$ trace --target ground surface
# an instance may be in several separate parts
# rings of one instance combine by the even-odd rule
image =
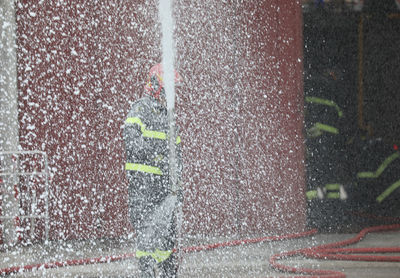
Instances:
[[[278,272],[271,268],[268,261],[271,255],[281,252],[332,242],[344,240],[352,237],[357,234],[318,234],[314,236],[292,240],[288,240],[277,242],[267,242],[215,249],[211,251],[204,251],[186,254],[184,255],[180,272],[180,277],[275,277],[290,276],[290,274]],[[127,254],[131,254],[135,244],[129,240],[120,241],[110,240],[102,240],[98,241],[54,242],[48,245],[36,245],[25,247],[16,247],[0,252],[0,265],[2,269],[13,266],[19,266],[58,261],[63,262],[70,260]],[[62,267],[51,269],[34,270],[12,275],[10,277],[137,277],[136,258],[131,258],[116,262]],[[281,260],[285,265],[318,269],[330,269],[344,272],[347,277],[400,277],[400,263],[392,262],[364,262],[342,261],[328,261],[307,259],[298,257]],[[400,231],[394,231],[368,234],[363,240],[351,247],[400,247]],[[225,242],[231,239],[217,239],[194,239],[184,242],[185,246],[201,245],[218,242]]]

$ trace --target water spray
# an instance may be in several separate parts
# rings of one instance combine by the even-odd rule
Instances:
[[[176,134],[174,109],[175,103],[174,62],[173,32],[173,27],[174,23],[172,17],[171,0],[159,0],[159,15],[161,23],[162,38],[161,42],[162,50],[162,62],[164,85],[166,96],[168,116],[169,132],[169,147],[170,155],[169,159],[170,181],[172,187],[176,187],[177,176],[176,161],[176,149],[175,142]]]
[[[173,35],[174,23],[172,12],[172,0],[159,0],[159,16],[161,24],[162,37],[161,41],[162,55],[162,64],[164,75],[164,85],[166,96],[168,116],[169,131],[168,135],[169,141],[169,169],[170,185],[172,193],[176,196],[177,200],[176,201],[177,206],[176,211],[177,225],[178,241],[177,245],[178,257],[180,257],[181,243],[182,241],[181,230],[183,218],[182,205],[178,200],[178,198],[180,187],[178,183],[177,168],[176,143],[177,134],[176,133],[175,106],[175,77],[174,64],[175,56]]]
[[[174,64],[175,56],[173,36],[174,23],[172,15],[172,0],[159,0],[159,16],[161,24],[162,40],[161,38],[162,58],[162,63],[164,74],[163,76],[164,80],[164,86],[166,94],[167,106],[168,111],[173,111],[175,104],[175,94],[174,71]]]

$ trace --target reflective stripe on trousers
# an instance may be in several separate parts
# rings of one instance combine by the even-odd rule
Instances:
[[[174,245],[172,240],[176,237],[174,226],[174,212],[178,202],[176,195],[168,195],[165,199],[154,211],[151,215],[149,215],[139,227],[134,227],[137,233],[137,249],[136,254],[137,258],[149,256],[155,259],[158,263],[162,262],[170,257],[173,251]]]
[[[168,259],[171,255],[173,251],[172,250],[164,251],[163,251],[156,249],[156,251],[154,252],[149,252],[138,250],[136,252],[136,257],[139,258],[143,257],[150,256],[159,263],[160,263]]]
[[[325,198],[330,199],[339,199],[343,200],[347,199],[347,194],[342,184],[326,184],[323,189],[319,188],[316,190],[310,190],[306,192],[307,199],[310,200],[317,198],[321,199]]]
[[[138,171],[140,172],[154,174],[159,175],[163,175],[163,174],[160,168],[153,166],[146,165],[142,164],[134,163],[129,163],[129,162],[125,164],[125,170],[134,171]]]

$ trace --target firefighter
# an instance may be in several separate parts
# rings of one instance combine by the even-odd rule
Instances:
[[[354,171],[357,181],[357,190],[354,195],[356,210],[364,213],[385,216],[392,216],[400,211],[400,206],[399,202],[400,198],[400,174],[400,153],[396,144],[392,145],[386,140],[382,138],[371,136],[361,138],[356,138],[353,143]],[[378,223],[370,223],[375,225]]]
[[[336,231],[346,228],[348,220],[346,213],[349,195],[348,191],[351,186],[351,176],[347,164],[347,151],[346,140],[348,131],[347,116],[345,114],[342,106],[346,107],[346,100],[336,93],[337,89],[338,72],[332,69],[329,69],[314,75],[312,80],[308,83],[311,87],[306,90],[305,105],[306,103],[305,126],[307,155],[306,157],[307,189],[306,196],[308,200],[308,217],[309,225],[324,231]]]
[[[169,142],[168,138],[169,124],[167,115],[166,98],[163,79],[163,72],[161,64],[157,64],[150,69],[149,76],[144,89],[145,96],[133,103],[125,121],[123,133],[127,161],[125,167],[129,184],[128,192],[129,196],[129,211],[130,221],[136,232],[136,239],[137,245],[136,256],[138,260],[141,277],[176,277],[178,269],[177,257],[173,250],[177,241],[176,213],[178,207],[182,202],[182,191],[172,192],[169,174]],[[182,171],[180,140],[179,135],[176,140],[176,162],[178,181],[179,185]],[[175,71],[175,83],[180,84],[181,76]]]

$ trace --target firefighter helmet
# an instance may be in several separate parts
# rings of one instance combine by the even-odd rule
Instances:
[[[145,93],[153,97],[158,100],[160,100],[160,96],[165,93],[163,77],[163,71],[162,64],[156,64],[150,69],[148,79],[145,85]],[[177,71],[174,71],[174,79],[175,85],[179,85],[182,81],[182,77],[180,75]]]

